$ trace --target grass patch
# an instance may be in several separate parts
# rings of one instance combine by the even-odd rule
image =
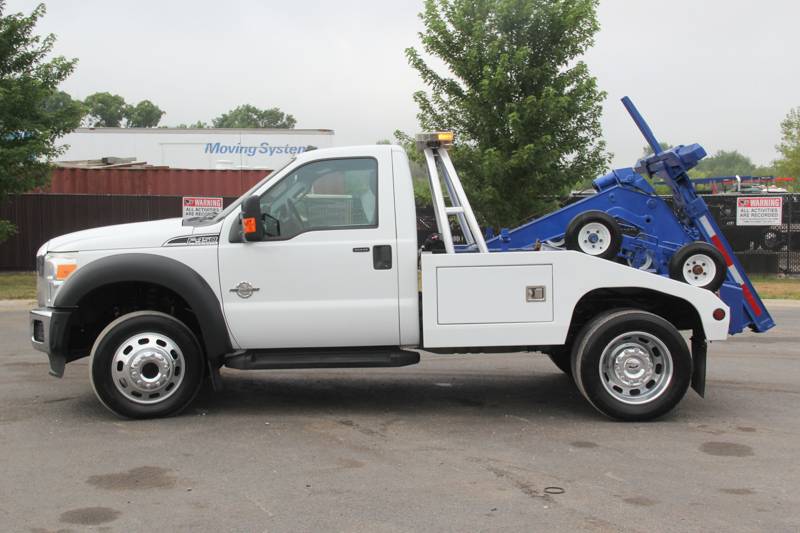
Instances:
[[[0,300],[9,299],[36,299],[36,279],[35,272],[0,272]]]
[[[751,280],[762,299],[795,299],[800,300],[800,278],[779,278],[775,276],[761,275],[752,275]],[[35,272],[0,272],[0,300],[9,299],[36,299]]]
[[[751,276],[751,281],[762,299],[800,299],[800,278],[779,278],[775,276],[757,275]]]

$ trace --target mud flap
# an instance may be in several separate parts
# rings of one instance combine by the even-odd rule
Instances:
[[[691,339],[691,352],[693,364],[691,383],[692,388],[697,392],[700,397],[704,397],[705,393],[706,372],[707,350],[707,342],[704,334],[702,330],[694,329]]]

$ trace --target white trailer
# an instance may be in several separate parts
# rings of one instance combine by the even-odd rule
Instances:
[[[334,131],[324,129],[266,129],[186,128],[79,128],[63,137],[63,142],[68,148],[62,157],[62,161],[94,160],[106,157],[133,157],[140,161],[154,165],[188,169],[260,169],[273,170],[283,166],[296,155],[306,151],[309,147],[326,148],[333,146]]]

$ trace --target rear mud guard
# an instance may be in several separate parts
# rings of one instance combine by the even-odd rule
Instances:
[[[704,397],[705,393],[706,372],[707,352],[707,342],[703,331],[699,329],[694,329],[691,339],[691,352],[693,364],[693,369],[692,373],[691,386],[697,393],[700,397]]]

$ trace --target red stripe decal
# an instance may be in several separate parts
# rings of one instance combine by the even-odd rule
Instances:
[[[733,262],[721,241],[717,235],[711,237],[713,243],[719,250],[723,255],[725,259],[727,266],[729,267],[733,265]]]
[[[741,287],[743,291],[743,294],[746,300],[753,310],[756,316],[759,316],[763,313],[760,307],[757,303],[753,295],[747,286],[743,284]]]

